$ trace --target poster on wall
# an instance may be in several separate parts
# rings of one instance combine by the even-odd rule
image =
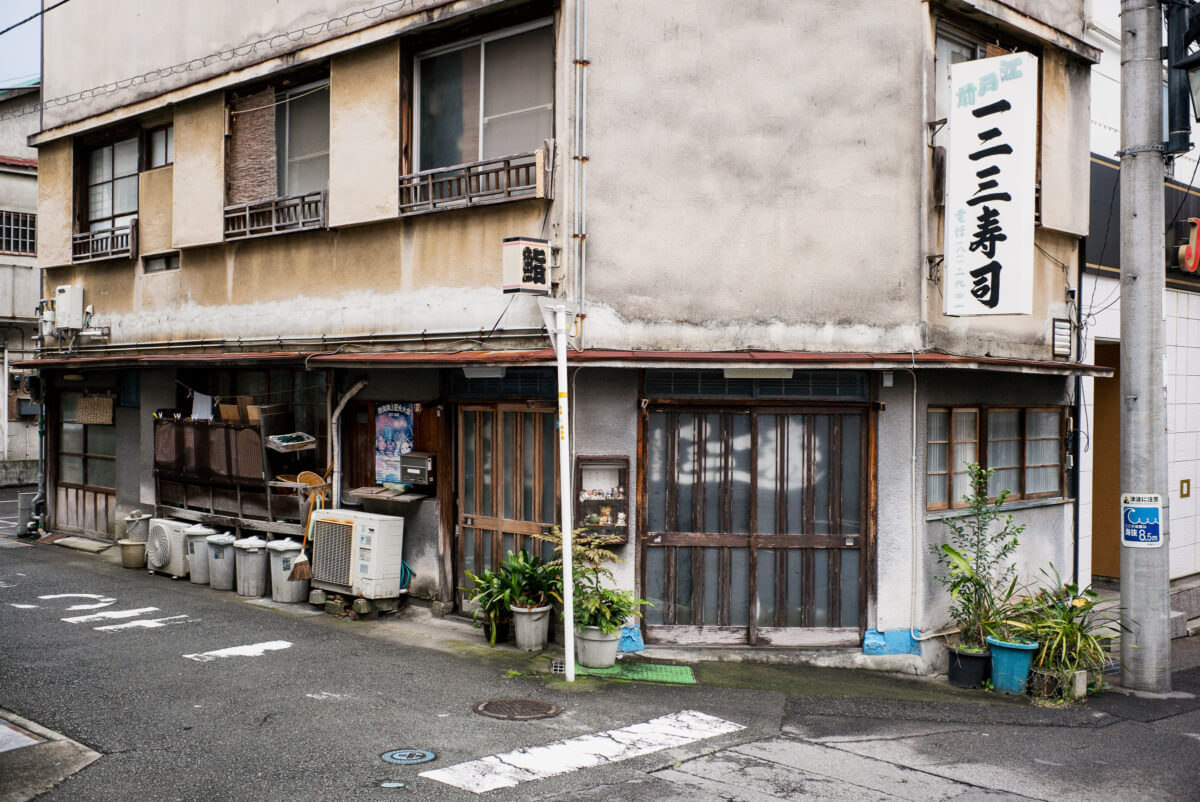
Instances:
[[[952,64],[945,207],[943,313],[949,316],[1032,314],[1034,256],[1034,220],[1038,106],[1038,61],[1031,53],[1013,54]]]
[[[380,484],[399,484],[403,482],[400,461],[401,455],[413,451],[413,405],[409,403],[388,403],[376,405],[376,445],[375,450],[376,482]]]

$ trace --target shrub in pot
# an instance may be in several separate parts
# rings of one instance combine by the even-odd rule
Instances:
[[[993,500],[988,501],[988,481],[994,471],[982,469],[977,463],[968,463],[971,492],[963,497],[969,506],[964,514],[948,518],[944,521],[950,532],[949,542],[931,547],[940,566],[946,570],[936,578],[950,593],[950,617],[959,634],[958,642],[951,645],[949,681],[961,687],[980,687],[988,677],[986,667],[990,661],[988,637],[1000,623],[1011,617],[1016,578],[1012,558],[1018,544],[1017,536],[1025,529],[1000,509],[1010,490],[1001,490]]]
[[[1008,632],[1037,641],[1038,647],[1032,656],[1032,669],[1035,674],[1034,691],[1040,695],[1064,698],[1080,698],[1087,693],[1090,678],[1094,678],[1093,689],[1098,690],[1102,687],[1101,673],[1108,660],[1107,643],[1115,634],[1125,628],[1120,621],[1120,609],[1114,605],[1105,606],[1097,593],[1090,588],[1081,589],[1076,583],[1064,583],[1052,564],[1049,572],[1043,570],[1043,582],[1018,605],[1013,619],[1008,622]]]
[[[476,606],[473,615],[474,626],[482,626],[491,646],[507,640],[511,623],[511,606],[518,590],[512,576],[502,569],[497,570],[485,569],[476,574],[463,571],[473,584],[471,588],[460,588],[466,595],[467,602]]]
[[[574,601],[577,659],[580,665],[591,668],[607,668],[615,664],[621,629],[628,619],[641,616],[641,608],[650,602],[636,598],[631,591],[615,589],[604,585],[603,581],[612,577],[607,569],[585,569],[575,572]]]
[[[514,625],[517,648],[527,651],[542,651],[547,645],[552,600],[561,601],[561,568],[544,562],[538,557],[521,548],[517,554],[510,552],[499,569],[507,574],[514,591],[509,605]]]

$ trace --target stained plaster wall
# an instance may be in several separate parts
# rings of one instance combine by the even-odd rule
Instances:
[[[912,407],[912,377],[908,372],[895,372],[893,388],[881,388],[880,397],[886,408],[878,413],[878,517],[876,607],[868,623],[882,631],[908,628],[912,624],[924,635],[947,625],[949,600],[937,579],[936,559],[930,552],[931,544],[945,543],[949,532],[943,520],[947,513],[925,511],[925,484],[927,428],[926,415],[929,406],[1068,404],[1068,380],[1062,377],[929,371],[918,373],[916,475],[916,538],[913,534]],[[1042,578],[1040,571],[1052,563],[1066,579],[1070,577],[1073,559],[1074,504],[1068,500],[1015,504],[1011,511],[1015,522],[1027,526],[1014,560],[1023,582],[1036,582]],[[913,558],[916,562],[916,581],[914,586]],[[911,605],[913,592],[916,596],[915,610]]]
[[[573,436],[572,449],[573,459],[582,456],[627,456],[631,467],[627,488],[629,500],[630,543],[615,549],[621,562],[612,569],[617,587],[632,588],[636,587],[637,553],[635,527],[637,516],[635,489],[639,486],[637,453],[638,435],[638,371],[600,368],[576,368],[572,373],[572,405],[570,416]],[[572,464],[572,482],[575,475]]]

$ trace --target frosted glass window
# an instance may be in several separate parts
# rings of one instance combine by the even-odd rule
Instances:
[[[774,549],[759,549],[757,556],[756,609],[756,622],[759,627],[766,627],[775,626],[776,612],[776,554]]]
[[[87,430],[87,452],[92,455],[116,456],[116,427],[111,425],[88,425]]]
[[[1061,492],[1061,465],[1062,459],[1061,410],[1028,410],[1026,414],[1025,475],[1025,495],[1055,495]]]
[[[949,432],[949,411],[930,409],[927,413],[926,480],[926,495],[927,505],[931,507],[947,506],[949,500],[948,474]]]
[[[531,152],[541,146],[542,141],[553,136],[554,87],[554,32],[549,23],[527,30],[488,36],[418,60],[418,170],[424,170]]]
[[[731,524],[730,531],[736,533],[750,533],[751,448],[750,416],[745,414],[731,416],[730,480],[731,512]]]
[[[83,478],[83,457],[79,456],[61,455],[59,458],[59,471],[58,482],[68,484],[81,485],[84,483]]]
[[[676,560],[675,581],[675,619],[674,623],[678,625],[689,625],[693,623],[693,554],[695,550],[691,548],[681,547],[675,549]]]
[[[749,587],[748,578],[749,550],[745,548],[730,548],[729,553],[730,557],[729,574],[731,578],[729,585],[729,626],[748,626],[749,620]]]
[[[173,163],[174,154],[173,133],[173,124],[153,131],[149,134],[147,146],[147,168],[152,169]]]
[[[64,452],[82,453],[84,450],[84,424],[74,423],[63,423],[61,437],[60,450]]]
[[[329,133],[329,84],[301,86],[279,94],[276,109],[277,178],[280,196],[301,195],[325,190],[328,185]]]
[[[964,496],[970,495],[972,491],[968,464],[979,462],[978,443],[978,425],[979,415],[977,410],[955,410],[952,417],[953,468],[953,478],[951,492],[951,506],[965,506]]]
[[[719,608],[721,588],[720,575],[720,568],[722,556],[722,549],[718,548],[708,547],[697,550],[702,554],[703,562],[703,599],[702,624],[711,626],[719,624]]]
[[[661,547],[648,547],[646,551],[646,574],[645,599],[654,605],[643,608],[646,623],[650,625],[663,624],[665,619],[665,559],[668,549]]]
[[[87,486],[115,489],[116,472],[114,459],[87,458]]]
[[[96,232],[127,225],[132,222],[138,209],[138,138],[131,138],[95,149],[88,156],[88,177],[86,222],[88,231]]]
[[[987,467],[993,471],[988,483],[987,493],[989,497],[996,497],[1005,489],[1010,491],[1010,498],[1020,497],[1021,449],[1020,410],[990,410],[988,414],[988,436]]]

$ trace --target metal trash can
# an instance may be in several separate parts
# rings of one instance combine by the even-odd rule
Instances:
[[[36,492],[19,492],[17,495],[18,504],[17,511],[17,521],[18,533],[24,533],[28,531],[28,526],[33,520],[33,501],[36,496]]]
[[[236,539],[232,534],[228,533],[210,535],[206,538],[208,546],[208,575],[210,587],[217,590],[235,590],[235,559],[233,545]]]
[[[144,514],[139,510],[133,510],[124,520],[126,527],[126,539],[133,541],[146,542],[148,538],[148,534],[150,517]]]
[[[289,578],[295,559],[301,553],[301,544],[289,538],[270,542],[267,546],[270,556],[271,578],[271,596],[275,602],[294,603],[307,601],[309,589],[309,579],[291,581]]]
[[[216,534],[216,530],[202,524],[197,524],[185,529],[186,551],[189,569],[189,576],[191,583],[204,585],[209,583],[209,549],[207,545],[207,537]]]
[[[268,592],[268,555],[266,551],[267,541],[254,536],[234,541],[237,595],[249,597],[262,597]]]

